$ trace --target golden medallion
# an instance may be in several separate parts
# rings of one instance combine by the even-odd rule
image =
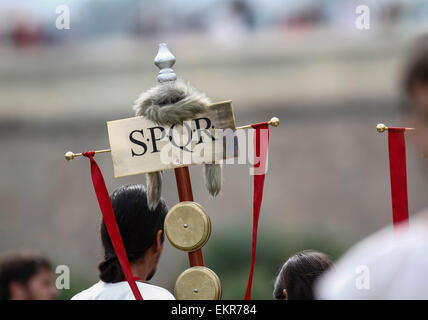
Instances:
[[[211,230],[211,224],[208,216],[202,206],[194,202],[186,201],[177,204],[170,209],[166,217],[164,226],[166,235],[171,244],[179,250],[188,251],[195,251],[201,248],[208,241]]]

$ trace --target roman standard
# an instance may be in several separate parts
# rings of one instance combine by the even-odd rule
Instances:
[[[269,135],[269,125],[279,126],[279,119],[275,117],[269,121],[239,127],[235,127],[235,119],[231,101],[212,103],[208,97],[178,78],[172,68],[176,60],[165,44],[160,44],[154,63],[160,70],[157,77],[158,85],[141,94],[134,103],[135,117],[107,122],[110,145],[110,149],[84,152],[76,154],[70,151],[65,154],[67,161],[83,155],[90,159],[92,180],[107,229],[126,278],[136,299],[142,299],[131,270],[101,171],[94,159],[95,154],[100,153],[111,152],[115,178],[145,173],[146,177],[149,208],[156,208],[160,198],[162,183],[161,171],[174,169],[178,194],[179,202],[170,209],[165,220],[165,233],[169,241],[175,248],[187,252],[190,266],[177,279],[174,292],[177,299],[221,299],[222,290],[219,278],[213,271],[204,265],[202,249],[210,237],[211,229],[210,218],[202,206],[194,201],[188,165],[203,165],[206,188],[211,195],[216,196],[220,193],[222,178],[222,164],[239,156],[238,145],[245,146],[237,138],[237,130],[249,128],[253,138],[253,144],[249,143],[248,150],[254,150],[252,173],[254,177],[253,224],[252,254],[249,279],[244,299],[250,299],[256,249],[257,229],[262,199],[265,174],[267,170],[267,159]]]

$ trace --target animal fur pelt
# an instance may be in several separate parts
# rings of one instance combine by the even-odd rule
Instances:
[[[141,94],[135,102],[133,107],[137,116],[143,116],[160,125],[166,125],[171,126],[175,124],[181,124],[185,121],[193,118],[198,114],[204,111],[211,100],[203,93],[199,92],[195,89],[181,80],[175,81],[169,81],[161,83],[145,92]],[[222,170],[220,164],[206,164],[204,168],[205,184],[208,191],[212,196],[217,196],[221,190],[222,174]],[[161,187],[162,183],[161,172],[153,172],[146,175],[147,180],[148,198],[149,208],[154,210],[157,206],[161,196]]]

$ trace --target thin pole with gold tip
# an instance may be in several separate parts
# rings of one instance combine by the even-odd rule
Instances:
[[[385,124],[381,123],[377,124],[376,128],[377,132],[382,133],[389,129],[388,128]],[[414,128],[407,128],[407,127],[403,129],[406,131],[411,131],[416,129]]]
[[[69,161],[70,160],[74,159],[74,158],[82,156],[82,153],[78,153],[76,154],[71,151],[69,151],[65,153],[65,159]],[[94,154],[103,153],[111,152],[111,149],[102,149],[104,150],[100,150],[94,151],[96,153]]]
[[[268,124],[275,127],[279,126],[280,122],[280,119],[277,117],[272,117],[268,122]],[[243,125],[245,126],[236,127],[236,130],[252,128],[252,125]]]
[[[82,153],[74,153],[71,151],[67,151],[64,156],[67,161],[69,161],[82,156]],[[277,117],[272,117],[268,122],[268,124],[275,127],[279,126],[281,120]],[[105,149],[101,150],[97,150],[93,152],[95,152],[95,154],[112,152],[111,151],[111,149]],[[245,126],[236,127],[236,130],[252,128],[252,126],[250,125],[243,125]],[[381,125],[385,127],[383,124]],[[411,129],[413,128],[408,128]]]

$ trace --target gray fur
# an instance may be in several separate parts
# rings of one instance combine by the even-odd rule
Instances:
[[[222,183],[222,169],[220,164],[205,164],[204,168],[205,184],[206,187],[208,191],[213,197],[217,196],[220,192]]]
[[[154,211],[158,205],[159,201],[160,201],[161,195],[162,181],[161,172],[151,172],[146,174],[147,194],[147,199],[149,207],[149,209]]]
[[[206,106],[210,103],[210,99],[203,93],[199,92],[195,89],[181,80],[175,80],[161,83],[145,92],[141,94],[135,102],[133,108],[136,112],[136,116],[143,116],[160,125],[166,125],[171,126],[175,124],[181,124],[185,121],[193,118],[205,110]],[[205,184],[207,189],[212,196],[217,196],[221,190],[222,172],[220,164],[206,164],[204,168]],[[160,171],[146,174],[148,195],[147,196],[150,209],[154,210],[160,201],[161,193],[162,180]]]
[[[204,111],[206,107],[210,102],[209,98],[204,94],[197,91],[191,86],[186,84],[181,80],[162,83],[140,95],[133,106],[137,116],[144,116],[157,124],[170,126],[181,123],[194,117],[198,114]]]

